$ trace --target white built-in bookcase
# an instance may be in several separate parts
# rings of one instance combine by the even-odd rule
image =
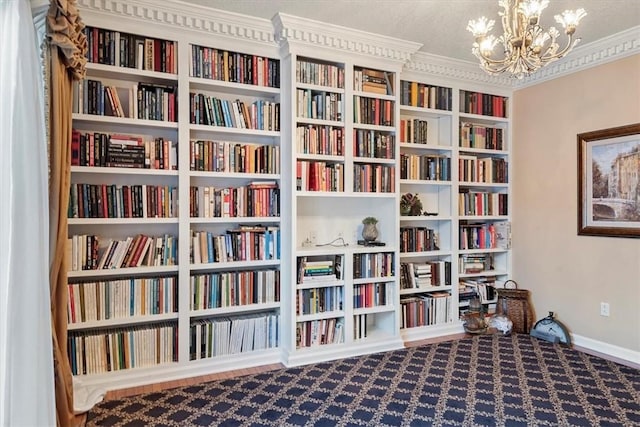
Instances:
[[[172,204],[170,217],[126,218],[69,218],[69,235],[99,235],[99,258],[109,240],[139,235],[172,236],[176,259],[163,265],[117,269],[69,271],[69,284],[127,279],[129,285],[119,285],[117,296],[126,306],[127,287],[140,302],[140,282],[131,283],[130,279],[166,278],[162,294],[163,310],[157,313],[69,323],[69,337],[98,336],[102,338],[77,339],[75,345],[86,345],[94,353],[107,344],[112,353],[102,356],[91,369],[109,372],[78,374],[84,384],[118,388],[273,363],[295,365],[400,348],[405,342],[460,332],[458,280],[496,277],[500,283],[510,272],[510,249],[460,249],[460,225],[468,221],[483,223],[509,222],[510,215],[459,215],[458,194],[465,189],[510,194],[510,184],[482,184],[461,182],[458,174],[461,155],[509,159],[511,141],[509,101],[505,119],[463,113],[459,105],[463,89],[509,97],[505,89],[437,75],[417,52],[418,44],[279,14],[271,22],[198,7],[168,4],[159,9],[154,2],[140,1],[136,3],[80,0],[80,11],[87,26],[172,42],[176,69],[166,72],[89,63],[86,78],[116,86],[127,117],[129,89],[142,82],[174,87],[177,112],[175,122],[74,113],[73,129],[115,135],[139,135],[171,141],[166,152],[168,169],[73,166],[71,184],[164,187]],[[248,105],[261,100],[279,111],[279,126],[254,129],[194,123],[191,112],[195,102],[191,93]],[[277,64],[277,83],[271,86],[223,81],[192,71],[200,65],[193,56],[196,51],[203,55],[224,51]],[[208,169],[193,157],[214,148],[224,153],[234,146],[246,152],[256,149],[267,151],[272,168],[260,171]],[[204,231],[215,237],[240,229],[246,239],[261,239],[268,249],[259,248],[254,255],[212,262],[201,243]],[[238,280],[239,275],[258,277],[264,285],[255,300],[216,305],[202,295],[212,277]],[[451,269],[446,283],[434,283],[430,289],[401,289],[401,263],[448,262]],[[401,179],[401,155],[425,155],[449,159],[449,180]],[[405,328],[407,299],[426,299],[435,291],[448,294],[447,314],[428,325]],[[460,123],[499,126],[504,132],[505,149],[500,152],[459,147]],[[259,191],[261,206],[270,205],[259,213],[221,217],[216,213],[214,193],[223,198],[219,209],[223,209],[226,190]],[[416,82],[448,89],[448,107],[428,108],[402,105],[402,82]],[[299,188],[301,162],[333,167],[340,188]],[[405,252],[400,232],[402,227],[427,227],[437,235],[438,249]],[[297,137],[300,128],[340,133],[341,148],[304,149]],[[228,320],[243,325],[245,347],[216,356],[216,336],[221,336]],[[460,258],[470,253],[491,253],[496,268],[467,274],[459,272]],[[427,122],[427,144],[400,141],[401,120],[418,119]],[[426,211],[437,215],[412,217],[401,214],[399,200],[404,192],[418,193]],[[363,218],[376,216],[381,246],[360,246]],[[363,191],[358,178],[371,169],[383,170],[389,188]],[[302,261],[330,266],[331,274],[316,281],[299,280]],[[320,96],[332,106],[323,111],[341,114],[316,117],[300,106],[304,96]],[[355,142],[367,135],[387,142],[385,154],[354,150]],[[339,85],[328,80],[301,80],[301,66],[341,76]],[[386,122],[367,121],[361,113],[369,106],[386,108]],[[114,369],[117,351],[141,363],[126,369]],[[361,270],[375,261],[385,267],[369,275]],[[145,351],[131,354],[125,336]],[[363,72],[375,84],[360,88]],[[138,329],[154,329],[152,334],[130,333]],[[114,284],[87,286],[105,291]],[[299,306],[304,299],[314,302],[313,308]],[[96,305],[97,299],[82,298],[84,303]],[[387,79],[384,92],[379,78]],[[156,360],[144,359],[151,352]],[[200,212],[193,211],[197,199]],[[174,290],[168,301],[165,292]]]

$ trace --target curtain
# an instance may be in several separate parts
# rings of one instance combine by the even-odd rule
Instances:
[[[49,426],[55,424],[55,414],[50,306],[48,271],[49,264],[46,141],[44,126],[44,100],[42,92],[42,76],[37,43],[29,1],[0,0],[0,110],[0,384],[0,425],[13,426]]]
[[[77,425],[80,421],[74,414],[73,381],[67,351],[67,267],[69,260],[65,249],[67,242],[67,208],[69,200],[70,178],[73,80],[84,78],[86,60],[85,53],[87,48],[86,39],[82,31],[84,26],[79,16],[75,0],[52,0],[48,15],[48,35],[51,49],[50,120],[50,155],[49,216],[51,256],[50,275],[51,309],[57,425],[62,427]]]

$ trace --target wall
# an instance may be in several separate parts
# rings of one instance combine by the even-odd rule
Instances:
[[[544,317],[548,311],[554,311],[576,337],[576,344],[611,354],[616,353],[633,362],[640,362],[640,239],[577,236],[577,134],[585,132],[640,122],[640,54],[519,90],[514,94],[513,177],[514,212],[513,217],[513,276],[521,286],[531,290],[537,318]],[[611,317],[600,317],[600,302],[609,302]]]

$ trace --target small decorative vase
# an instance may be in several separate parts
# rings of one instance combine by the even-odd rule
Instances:
[[[370,241],[374,241],[377,239],[378,235],[378,231],[375,223],[367,223],[363,225],[362,236],[364,240],[368,242]]]
[[[411,207],[409,206],[401,205],[400,210],[401,217],[402,216],[407,216],[411,215]]]

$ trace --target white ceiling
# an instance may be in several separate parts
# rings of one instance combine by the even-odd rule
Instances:
[[[451,58],[476,62],[470,50],[474,38],[466,29],[468,21],[483,16],[497,21],[493,33],[497,36],[501,31],[498,0],[185,0],[190,3],[266,19],[270,19],[279,12],[406,40],[422,43],[422,51]],[[547,9],[543,12],[541,23],[545,28],[556,25],[553,16],[569,9],[585,8],[587,14],[578,27],[577,34],[582,39],[581,44],[589,43],[640,25],[640,0],[551,0]]]

